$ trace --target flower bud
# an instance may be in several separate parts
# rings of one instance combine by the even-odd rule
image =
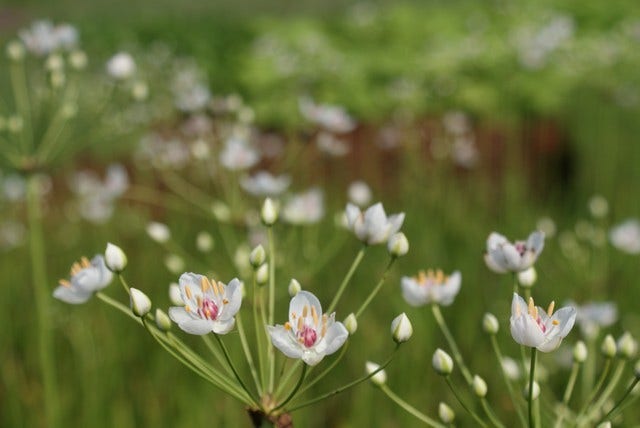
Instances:
[[[66,81],[66,77],[63,71],[57,70],[54,71],[50,73],[50,83],[52,87],[56,89],[60,88],[64,85]]]
[[[165,257],[164,262],[166,267],[171,273],[177,274],[184,271],[185,263],[183,259],[179,255],[175,254],[169,254]]]
[[[380,370],[369,379],[377,386],[381,386],[386,383],[387,377],[385,370]],[[373,373],[381,367],[377,364],[372,362],[367,361],[365,365],[366,371],[369,374]]]
[[[484,331],[489,334],[494,335],[499,331],[499,322],[497,318],[493,314],[489,313],[485,313],[482,323]]]
[[[540,387],[537,381],[533,381],[532,394],[532,400],[536,400],[539,397],[540,393]],[[524,398],[528,400],[529,392],[529,384],[527,384],[524,389]]]
[[[601,423],[595,428],[612,428],[612,425],[610,421],[606,421]]]
[[[132,85],[131,90],[131,95],[135,101],[144,101],[148,97],[149,91],[148,85],[144,81],[138,80]]]
[[[167,225],[157,222],[151,222],[146,226],[146,231],[150,238],[155,241],[159,243],[166,243],[170,238],[170,231]]]
[[[486,396],[488,388],[486,383],[480,376],[476,375],[475,375],[472,382],[472,388],[477,397],[482,398]]]
[[[262,245],[258,245],[251,251],[249,259],[251,266],[256,269],[263,265],[266,259],[266,253]]]
[[[144,317],[151,309],[151,302],[149,298],[146,294],[139,290],[135,288],[130,288],[130,306],[134,314],[140,317]]]
[[[178,284],[176,283],[171,283],[169,287],[169,297],[172,304],[178,306],[184,306],[184,302],[182,299],[180,288]]]
[[[106,66],[108,74],[115,79],[120,80],[125,80],[129,78],[134,74],[136,70],[136,66],[134,61],[130,54],[124,52],[120,52],[115,55],[108,61]]]
[[[432,364],[434,369],[437,373],[441,375],[446,376],[450,375],[453,371],[454,365],[453,361],[450,355],[443,350],[439,348],[435,352],[432,359]]]
[[[349,335],[353,335],[357,330],[358,326],[357,320],[354,313],[350,313],[345,319],[343,323],[345,327],[349,333]]]
[[[391,324],[391,331],[394,341],[399,344],[408,341],[411,337],[413,333],[413,328],[409,319],[404,312],[393,320]]]
[[[455,419],[455,413],[446,403],[442,402],[440,402],[438,406],[438,414],[441,421],[446,424],[452,424]]]
[[[523,288],[528,288],[532,287],[535,283],[537,279],[537,272],[533,266],[518,273],[518,280],[520,284]]]
[[[606,217],[608,213],[609,209],[609,205],[607,199],[600,195],[595,195],[590,198],[588,205],[589,209],[592,216],[599,219]]]
[[[609,335],[606,335],[601,346],[601,351],[604,356],[608,358],[612,358],[616,355],[617,349],[615,340],[612,335],[608,334]]]
[[[387,244],[387,248],[389,253],[392,257],[400,257],[406,255],[409,249],[409,245],[408,241],[406,237],[403,232],[398,232],[391,236]]]
[[[574,361],[578,363],[582,363],[585,362],[588,356],[588,351],[586,346],[584,342],[580,340],[574,345],[573,352],[573,357]]]
[[[618,340],[617,345],[617,352],[620,357],[624,358],[629,359],[634,357],[637,351],[638,345],[636,341],[629,332],[625,332]]]
[[[126,268],[127,264],[127,259],[126,255],[121,248],[111,243],[108,243],[105,252],[105,263],[108,268],[113,272],[117,273],[121,273]]]
[[[6,53],[9,60],[14,61],[20,61],[24,58],[25,54],[25,49],[23,44],[17,40],[13,40],[7,44],[6,49]]]
[[[520,368],[517,362],[513,359],[509,357],[504,357],[502,361],[502,368],[507,378],[513,381],[520,379]]]
[[[302,288],[299,282],[295,279],[291,279],[288,286],[288,293],[290,297],[294,297]]]
[[[209,252],[213,249],[214,243],[213,237],[207,231],[202,231],[197,234],[196,240],[196,246],[198,250],[204,253]]]
[[[161,331],[165,331],[165,332],[170,330],[172,324],[170,319],[168,315],[163,311],[161,309],[157,308],[155,312],[155,321],[157,326]]]
[[[277,221],[278,217],[278,210],[275,203],[273,202],[271,198],[266,198],[263,204],[261,211],[261,219],[263,223],[267,226],[272,226]]]
[[[255,273],[256,283],[259,285],[264,285],[268,282],[269,278],[269,266],[266,262],[257,269]]]
[[[215,218],[219,221],[225,223],[229,221],[231,217],[231,212],[228,206],[224,202],[218,201],[214,201],[211,206],[211,211]]]
[[[84,69],[89,61],[85,52],[80,50],[77,50],[70,53],[69,58],[69,62],[72,68],[78,70]]]
[[[62,71],[64,68],[64,61],[61,55],[57,54],[53,53],[55,54],[48,55],[50,56],[46,59],[45,66],[47,70],[52,72],[57,71]]]

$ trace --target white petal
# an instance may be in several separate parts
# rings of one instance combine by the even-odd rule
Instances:
[[[489,269],[497,273],[506,273],[507,271],[504,266],[497,261],[496,260],[493,256],[493,250],[492,253],[485,253],[484,256],[485,262]]]
[[[316,352],[315,350],[311,349],[306,349],[302,354],[301,359],[307,364],[311,366],[317,365],[324,357],[324,354]]]
[[[68,287],[64,286],[59,286],[54,290],[53,295],[54,297],[60,300],[70,304],[79,304],[84,303],[89,300],[92,294],[91,291],[86,291],[81,289]]]
[[[323,352],[325,355],[329,355],[335,352],[344,344],[348,337],[348,332],[345,326],[340,322],[336,322],[329,326],[323,339],[325,346]]]
[[[227,305],[223,303],[221,312],[218,318],[219,321],[228,320],[234,317],[240,308],[242,300],[242,294],[241,283],[237,278],[233,278],[225,288],[225,297],[228,301]]]
[[[412,306],[417,307],[425,305],[428,301],[427,287],[421,286],[413,279],[409,277],[402,277],[401,282],[402,293],[403,297],[408,304]]]
[[[190,319],[178,324],[179,328],[186,332],[190,334],[199,335],[204,335],[212,332],[212,327],[211,323],[207,320],[199,319]]]
[[[501,247],[502,251],[502,255],[509,270],[514,271],[521,270],[520,268],[521,262],[521,258],[520,254],[512,244],[506,244]]]
[[[388,220],[388,221],[391,225],[390,235],[391,235],[399,231],[402,226],[403,223],[405,218],[405,213],[397,213],[399,214],[391,215]]]
[[[497,248],[502,245],[508,242],[508,240],[502,235],[498,233],[494,232],[492,232],[489,236],[487,240],[486,246],[487,252]]]
[[[533,251],[536,255],[540,254],[544,247],[544,240],[545,236],[543,232],[539,231],[535,231],[529,235],[526,246]]]
[[[184,323],[195,318],[189,314],[183,307],[169,307],[169,316],[171,320],[178,324]]]
[[[226,334],[232,330],[235,324],[235,317],[227,320],[222,320],[210,321],[211,329],[214,333],[219,334]]]
[[[300,290],[291,300],[289,310],[290,323],[294,333],[297,332],[297,319],[293,319],[292,314],[296,314],[298,317],[302,316],[303,310],[305,306],[310,306],[309,309],[310,311],[311,307],[315,307],[317,315],[322,316],[322,311],[320,303],[316,296],[309,292],[304,290]]]
[[[278,325],[274,326],[268,326],[268,331],[270,335],[273,345],[290,358],[302,358],[302,349],[299,343],[296,342],[290,331],[286,330],[283,325]]]
[[[353,229],[355,223],[358,218],[360,217],[361,213],[360,209],[356,206],[350,203],[348,203],[346,207],[345,212],[349,229]]]

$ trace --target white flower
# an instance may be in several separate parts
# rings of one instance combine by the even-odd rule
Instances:
[[[353,231],[360,240],[369,245],[375,245],[386,241],[390,236],[399,231],[403,223],[405,214],[401,213],[387,216],[383,207],[382,203],[378,203],[368,208],[364,213],[356,206],[350,203],[346,207],[347,226],[349,230]]]
[[[372,192],[369,186],[363,181],[355,181],[350,184],[348,190],[348,195],[350,202],[360,207],[363,207],[369,204],[372,198]]]
[[[544,232],[536,231],[529,235],[527,241],[517,241],[514,243],[509,242],[504,236],[494,232],[490,234],[487,240],[487,246],[485,256],[485,261],[488,267],[495,272],[499,273],[512,272],[519,272],[527,269],[533,265],[544,247]]]
[[[125,52],[120,52],[115,55],[109,59],[106,66],[108,74],[115,79],[120,80],[125,80],[133,76],[136,70],[136,65],[132,56]]]
[[[171,283],[169,287],[169,297],[172,304],[176,306],[183,306],[184,302],[182,298],[180,287],[177,283]]]
[[[259,153],[246,142],[243,140],[236,138],[231,138],[226,141],[224,147],[219,156],[221,164],[226,168],[233,171],[238,170],[244,170],[250,168],[256,164],[260,159]]]
[[[307,97],[299,99],[299,107],[302,114],[307,120],[320,126],[328,131],[335,133],[344,133],[352,131],[356,126],[355,122],[342,107],[324,104],[322,105],[317,104],[311,99]]]
[[[392,257],[400,257],[406,255],[409,250],[409,243],[404,233],[398,232],[392,235],[389,239],[387,243],[387,249],[389,253]]]
[[[68,24],[60,24],[55,26],[49,21],[37,21],[33,22],[30,28],[21,30],[19,35],[26,48],[32,53],[39,56],[46,55],[57,50],[70,50],[77,44],[78,38],[78,33],[75,27]]]
[[[350,149],[349,145],[346,141],[339,138],[332,134],[325,132],[320,132],[316,138],[316,144],[319,150],[320,151],[334,157],[340,157],[344,156],[349,153]]]
[[[297,293],[291,300],[289,308],[289,321],[283,325],[267,326],[273,345],[290,358],[300,358],[307,364],[312,366],[318,364],[324,357],[337,351],[345,342],[349,334],[342,322],[335,322],[335,312],[329,315],[323,314],[319,300],[311,293],[303,290]]]
[[[613,302],[590,302],[580,306],[575,305],[572,301],[568,303],[572,306],[575,306],[577,310],[576,322],[577,322],[584,336],[590,338],[596,337],[602,327],[608,327],[612,325],[617,321],[618,317],[617,305]]]
[[[316,188],[313,188],[305,192],[293,195],[287,202],[283,208],[282,213],[283,220],[292,224],[307,224],[316,223],[321,220],[324,215],[324,199],[322,191]]]
[[[461,275],[459,271],[455,271],[449,276],[444,275],[440,269],[435,272],[429,269],[426,274],[423,270],[415,277],[402,277],[401,281],[401,285],[403,296],[406,302],[413,306],[420,306],[433,303],[445,306],[450,305],[460,290],[461,282]]]
[[[125,268],[127,264],[127,259],[126,255],[122,249],[114,244],[108,243],[105,252],[105,261],[108,268],[113,272],[122,272]]]
[[[183,273],[179,279],[180,293],[185,306],[177,306],[169,308],[169,316],[181,329],[190,334],[203,335],[213,332],[217,334],[226,334],[234,327],[235,321],[234,317],[240,308],[242,299],[241,282],[235,278],[227,285],[221,282],[209,279],[202,275],[193,273]]]
[[[546,312],[543,308],[534,306],[533,298],[530,298],[528,305],[517,293],[514,293],[512,304],[512,314],[510,320],[511,334],[515,341],[520,344],[529,347],[536,348],[542,352],[549,352],[557,349],[563,339],[571,330],[575,322],[577,312],[574,307],[564,307],[553,314],[554,303],[552,302]]]
[[[609,238],[612,245],[622,251],[631,254],[636,254],[640,253],[640,221],[637,219],[629,219],[611,228],[609,234]]]
[[[102,255],[96,255],[90,262],[86,257],[82,257],[80,261],[73,264],[70,271],[70,280],[61,279],[58,286],[54,291],[53,296],[58,299],[71,304],[78,304],[83,303],[89,300],[93,293],[104,288],[111,282],[113,275],[111,271],[106,267],[104,259]]]
[[[260,171],[255,174],[256,175],[244,177],[241,182],[241,185],[243,189],[252,195],[257,196],[276,196],[282,194],[289,187],[291,180],[288,175],[282,175],[277,177],[266,171]]]

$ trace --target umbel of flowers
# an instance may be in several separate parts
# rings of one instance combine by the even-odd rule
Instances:
[[[93,295],[134,319],[166,350],[188,368],[222,391],[245,405],[255,426],[262,426],[266,423],[281,427],[292,426],[291,412],[325,399],[378,375],[391,361],[397,349],[412,336],[413,328],[405,313],[390,320],[390,336],[396,344],[385,362],[368,373],[328,392],[303,399],[303,393],[330,372],[344,356],[349,337],[357,331],[357,321],[380,289],[393,262],[408,251],[408,240],[399,230],[404,214],[387,217],[381,204],[376,204],[354,221],[357,226],[356,236],[367,246],[386,243],[390,260],[379,281],[346,318],[345,323],[336,320],[335,308],[338,304],[364,254],[364,250],[360,251],[326,310],[313,292],[304,289],[297,280],[291,279],[288,286],[277,286],[274,228],[279,218],[279,206],[267,197],[262,207],[260,215],[268,237],[266,247],[259,245],[246,256],[253,273],[244,281],[236,277],[227,282],[198,273],[184,272],[170,288],[171,306],[166,313],[162,308],[153,308],[153,303],[143,290],[129,286],[123,274],[129,263],[124,251],[112,243],[108,244],[105,253],[73,264],[70,280],[61,280],[53,296],[68,303],[85,303]],[[199,355],[170,330],[172,321],[182,332],[201,337],[211,355]],[[148,228],[149,235],[160,244],[172,246],[172,236],[167,226],[157,223]],[[127,295],[128,305],[106,294],[104,289],[116,276]],[[225,336],[236,331],[244,359],[233,359],[228,349],[231,340]],[[283,291],[291,297],[286,313],[276,309],[276,295],[281,296]],[[328,370],[312,370],[328,358],[333,358]],[[286,315],[284,324],[276,323],[280,313]],[[294,360],[284,366],[283,358]],[[276,367],[285,367],[281,373]]]

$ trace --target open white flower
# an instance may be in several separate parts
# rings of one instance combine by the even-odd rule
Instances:
[[[282,210],[282,214],[283,220],[289,223],[299,225],[317,223],[323,218],[325,212],[323,192],[317,188],[312,188],[304,192],[293,195],[288,199]]]
[[[522,345],[538,349],[543,352],[549,352],[557,349],[564,337],[566,337],[574,325],[577,313],[575,307],[564,307],[553,314],[554,302],[551,303],[547,311],[540,307],[536,307],[531,297],[528,304],[516,293],[514,293],[512,304],[512,314],[510,320],[510,327],[512,336],[516,342]]]
[[[375,245],[386,241],[390,236],[399,231],[403,223],[405,214],[401,213],[387,216],[383,207],[382,203],[378,202],[363,212],[356,206],[350,203],[347,204],[346,209],[347,227],[355,233],[359,240],[369,245]]]
[[[544,240],[545,236],[543,232],[535,231],[529,235],[527,241],[517,241],[513,243],[509,241],[502,235],[495,232],[491,233],[487,240],[487,246],[485,256],[485,261],[488,267],[496,273],[515,272],[519,272],[527,269],[535,263],[544,246]]]
[[[213,332],[217,334],[226,334],[234,327],[235,321],[234,317],[240,308],[242,299],[241,282],[235,278],[226,285],[221,282],[209,279],[203,275],[192,273],[185,273],[180,276],[179,283],[181,297],[184,302],[184,306],[177,306],[169,308],[169,316],[181,329],[190,334],[203,335]]]
[[[303,97],[299,101],[300,112],[307,120],[314,123],[330,132],[337,133],[345,133],[350,132],[355,129],[356,123],[354,119],[350,117],[344,108],[340,106],[324,104],[316,104],[311,98]]]
[[[235,137],[226,140],[224,147],[220,153],[219,156],[220,163],[227,169],[232,171],[248,169],[252,167],[260,160],[260,153],[252,147],[248,141]]]
[[[337,351],[345,342],[349,334],[342,322],[335,322],[335,312],[329,315],[323,314],[319,300],[312,293],[303,290],[298,292],[291,300],[289,308],[289,321],[283,325],[267,326],[273,345],[290,358],[300,358],[307,364],[312,366],[318,364],[324,357]]]
[[[461,283],[461,275],[459,271],[453,272],[450,276],[444,275],[441,270],[434,271],[430,269],[426,273],[422,270],[416,277],[402,277],[401,281],[401,285],[403,296],[406,302],[413,306],[419,306],[434,303],[445,306],[450,305],[454,300],[460,289]]]
[[[106,66],[108,74],[113,78],[119,80],[125,80],[129,78],[134,74],[136,70],[136,66],[135,62],[133,58],[129,53],[125,52],[119,52],[109,59]]]
[[[637,219],[629,219],[612,227],[609,233],[609,238],[612,245],[618,249],[629,254],[640,254],[640,221]]]
[[[241,181],[241,185],[243,189],[252,195],[257,196],[276,196],[282,194],[289,187],[291,180],[288,175],[275,176],[267,171],[260,171],[255,174],[256,175],[244,177]]]
[[[596,337],[602,328],[611,326],[618,320],[618,314],[617,305],[613,302],[589,302],[583,305],[578,305],[571,301],[566,304],[576,307],[577,311],[576,321],[583,335],[588,338],[592,338]]]
[[[54,290],[53,295],[56,298],[70,304],[80,304],[88,301],[94,292],[104,288],[111,282],[113,275],[106,265],[102,255],[96,255],[90,262],[86,257],[82,257],[79,262],[75,262],[72,266],[70,272],[70,280],[60,279],[58,287]]]

